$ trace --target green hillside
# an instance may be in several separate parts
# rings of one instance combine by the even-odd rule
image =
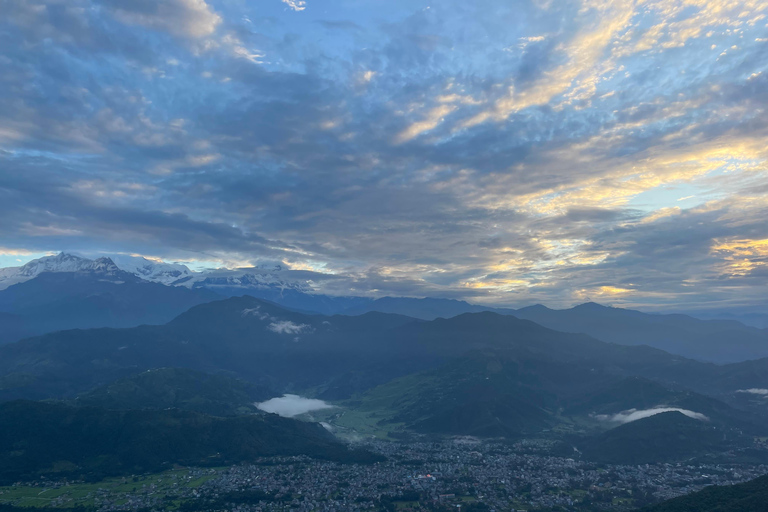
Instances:
[[[748,482],[731,486],[713,486],[705,488],[701,491],[667,501],[660,504],[644,508],[639,512],[765,512],[768,508],[768,476],[764,476]]]
[[[601,384],[567,401],[562,414],[566,416],[574,416],[609,415],[632,409],[643,410],[663,406],[691,410],[704,414],[715,424],[737,425],[747,430],[755,427],[749,414],[735,409],[719,400],[684,389],[671,387],[640,377],[630,377],[616,380],[609,385]]]
[[[189,369],[175,368],[161,368],[146,371],[114,382],[78,396],[71,404],[76,405],[98,407],[109,409],[163,409],[174,408],[196,411],[218,416],[229,416],[258,411],[253,404],[278,395],[265,387],[221,375],[213,375]]]
[[[729,429],[715,427],[709,422],[691,418],[679,412],[672,411],[658,414],[624,424],[583,442],[579,448],[586,458],[606,463],[619,464],[639,464],[680,461],[700,456],[717,454],[729,450],[749,447],[751,440]]]
[[[376,388],[362,397],[359,407],[361,411],[378,411],[385,416],[384,422],[396,423],[418,432],[430,433],[488,436],[518,436],[524,433],[536,432],[553,424],[550,413],[545,410],[546,405],[552,405],[554,398],[523,382],[519,366],[513,361],[501,361],[493,357],[482,354],[477,354],[437,369],[401,378]]]
[[[621,464],[634,464],[663,461],[680,461],[705,455],[716,458],[755,462],[766,458],[759,451],[751,449],[754,444],[753,436],[766,428],[753,422],[748,414],[734,409],[715,399],[680,389],[672,389],[646,379],[620,377],[577,362],[566,364],[546,357],[538,351],[504,352],[479,351],[447,363],[435,369],[406,376],[377,387],[346,403],[346,412],[329,412],[326,420],[342,428],[382,436],[408,433],[518,438],[544,435],[548,438],[563,440],[570,451],[575,447],[585,460]],[[706,421],[696,420],[677,412],[662,413],[617,426],[622,415],[655,408],[676,408],[689,410],[706,416]]]
[[[90,407],[74,407],[58,404],[24,401],[0,403],[0,485],[22,480],[38,479],[42,476],[96,479],[108,476],[160,471],[174,464],[191,465],[223,465],[252,460],[260,456],[303,455],[340,461],[371,461],[377,459],[371,454],[349,450],[318,424],[303,422],[266,414],[221,418],[179,409],[114,411]]]

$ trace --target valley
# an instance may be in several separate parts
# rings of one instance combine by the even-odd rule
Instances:
[[[438,441],[416,439],[406,444],[377,440],[367,440],[359,445],[386,458],[386,462],[362,465],[313,460],[305,457],[258,458],[249,463],[229,467],[176,469],[152,475],[141,475],[92,483],[66,481],[48,481],[0,487],[0,511],[5,504],[21,511],[30,506],[48,507],[52,510],[71,510],[78,506],[87,511],[134,510],[231,510],[244,511],[449,510],[461,505],[464,510],[517,510],[630,511],[638,507],[694,492],[710,485],[729,485],[746,481],[766,473],[768,466],[747,466],[730,463],[616,465],[592,463],[550,454],[550,444],[545,440],[509,442],[462,437]]]

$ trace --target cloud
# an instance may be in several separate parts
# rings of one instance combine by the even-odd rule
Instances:
[[[252,316],[257,318],[261,320],[271,320],[270,315],[260,312],[260,305],[255,308],[247,308],[242,311],[241,314],[242,317]]]
[[[595,416],[598,420],[624,424],[653,416],[659,414],[669,412],[679,412],[690,418],[702,421],[710,421],[706,415],[685,409],[668,407],[657,407],[650,409],[642,410],[632,409],[618,413],[614,415],[599,415]]]
[[[267,328],[272,331],[279,334],[299,334],[307,331],[311,329],[311,326],[304,324],[299,324],[286,320],[276,320],[269,324]]]
[[[767,240],[768,124],[764,115],[768,83],[763,4],[667,1],[598,3],[586,1],[563,2],[544,8],[540,2],[442,2],[427,9],[404,1],[385,6],[340,4],[296,16],[293,7],[275,1],[260,5],[184,0],[154,2],[6,1],[0,25],[0,136],[0,232],[4,245],[33,253],[68,250],[144,253],[181,261],[278,261],[297,269],[310,269],[311,289],[332,294],[439,296],[514,306],[540,302],[563,308],[588,297],[649,310],[765,307],[768,274],[762,242]]]
[[[756,388],[750,388],[752,389],[738,390],[737,389],[737,393],[744,393],[758,395],[764,396],[768,397],[768,389]]]
[[[710,251],[721,256],[723,260],[723,272],[733,276],[747,276],[758,270],[768,266],[768,239],[756,240],[741,239],[725,241],[721,240],[716,240]]]
[[[254,308],[246,308],[241,312],[241,316],[246,317],[250,316],[257,318],[262,321],[268,321],[267,329],[278,334],[297,335],[303,333],[312,331],[312,326],[305,324],[300,324],[287,320],[281,320],[261,311],[260,305]],[[293,341],[298,341],[298,337]]]
[[[120,21],[131,24],[136,24],[170,33],[176,36],[191,38],[199,38],[211,35],[222,21],[221,17],[203,0],[160,0],[156,1],[148,0],[99,0],[99,2],[109,8]]]
[[[280,0],[284,3],[290,8],[295,11],[302,11],[306,9],[306,1],[302,0]]]

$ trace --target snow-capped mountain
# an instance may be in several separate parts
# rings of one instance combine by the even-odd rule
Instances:
[[[142,279],[167,285],[170,285],[182,279],[193,277],[193,272],[183,264],[152,261],[142,257],[137,257],[121,255],[117,255],[110,257],[120,269],[129,272]]]
[[[312,289],[304,282],[292,280],[285,275],[290,272],[278,265],[230,270],[220,269],[201,272],[193,272],[183,264],[159,262],[140,257],[121,255],[91,259],[76,255],[62,252],[57,255],[39,258],[19,267],[11,267],[0,269],[0,290],[15,284],[30,280],[45,272],[97,272],[107,275],[116,275],[117,272],[124,271],[141,279],[166,285],[194,288],[225,289],[232,293],[242,290],[242,294],[257,290],[281,293],[287,290],[304,293],[311,293]]]
[[[33,260],[20,267],[11,267],[0,269],[0,290],[5,289],[12,285],[30,280],[45,272],[97,272],[107,275],[115,276],[121,271],[110,258],[100,258],[93,260],[72,254],[60,253],[58,255],[45,257]]]
[[[193,274],[185,265],[150,261],[142,257],[118,256],[91,259],[76,255],[62,252],[54,256],[49,256],[33,260],[22,266],[4,268],[0,269],[0,290],[5,289],[12,285],[30,280],[45,272],[96,272],[109,277],[117,277],[122,272],[126,272],[144,280],[169,285],[178,280]]]
[[[173,285],[191,288],[199,288],[204,287],[214,290],[218,288],[235,289],[242,289],[244,294],[249,290],[290,290],[305,293],[312,293],[313,289],[304,282],[292,280],[286,275],[291,271],[283,269],[280,265],[269,267],[255,267],[230,270],[226,269],[217,269],[188,275],[174,282]]]
[[[372,299],[359,297],[336,297],[324,295],[318,292],[307,278],[306,274],[285,268],[280,265],[266,265],[264,266],[244,268],[230,270],[220,269],[194,273],[173,283],[176,286],[182,286],[193,290],[204,289],[210,290],[224,296],[241,296],[245,295],[268,300],[289,308],[307,312],[314,312],[331,315],[340,313],[350,308],[360,306]]]
[[[98,272],[100,279],[123,282],[135,278],[168,286],[183,288],[197,292],[211,291],[222,296],[234,296],[249,295],[278,303],[291,308],[328,314],[335,314],[363,304],[371,300],[358,297],[331,297],[317,293],[305,276],[297,276],[296,272],[278,265],[272,265],[235,269],[220,269],[195,272],[181,264],[152,261],[145,258],[120,255],[99,258],[94,260],[71,254],[62,253],[34,260],[23,266],[0,269],[0,291],[13,285],[31,280],[43,273],[84,272]]]

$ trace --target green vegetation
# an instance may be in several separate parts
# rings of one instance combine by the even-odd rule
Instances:
[[[217,416],[230,416],[257,411],[254,402],[262,401],[277,395],[267,388],[222,375],[212,375],[190,369],[174,368],[162,368],[150,370],[122,379],[79,396],[73,401],[73,405],[101,407],[108,409],[126,410],[131,409],[164,409],[173,408],[196,411]]]
[[[674,411],[659,414],[625,424],[610,430],[594,438],[586,440],[580,448],[586,457],[600,462],[618,464],[642,464],[686,460],[694,457],[720,453],[729,449],[746,448],[750,440],[731,431],[716,427],[708,422],[690,418],[679,412]]]
[[[168,496],[175,496],[185,489],[195,489],[215,476],[215,470],[182,468],[151,474],[112,478],[94,482],[79,482],[64,484],[55,484],[17,485],[0,487],[0,512],[5,512],[5,506],[9,510],[22,510],[26,512],[34,512],[38,509],[49,510],[54,507],[58,510],[88,510],[95,507],[100,494],[107,493],[127,496],[132,495],[152,495],[162,499]]]
[[[592,414],[612,414],[631,409],[650,409],[663,404],[668,407],[676,407],[700,412],[716,422],[733,420],[734,416],[738,416],[738,411],[715,399],[686,390],[673,389],[645,378],[637,377],[629,377],[616,382],[609,386],[605,386],[570,400],[562,414],[580,416]]]
[[[388,424],[398,424],[421,433],[458,434],[489,436],[510,436],[515,437],[527,432],[534,432],[552,426],[555,422],[541,404],[551,403],[551,398],[541,391],[525,385],[520,377],[520,370],[517,363],[486,354],[477,354],[454,363],[450,363],[438,369],[404,377],[378,387],[365,394],[351,417],[363,416],[383,428]]]
[[[660,504],[642,509],[643,512],[765,512],[768,508],[768,475],[748,482],[731,486],[712,486],[695,493],[670,500]]]
[[[178,409],[115,411],[89,407],[76,408],[58,404],[23,401],[0,403],[0,483],[10,483],[22,480],[35,480],[45,476],[51,478],[70,478],[95,480],[110,476],[160,471],[174,464],[207,466],[238,463],[263,456],[284,455],[303,455],[339,461],[369,462],[380,459],[370,453],[349,450],[318,424],[303,422],[266,414],[221,418]]]

